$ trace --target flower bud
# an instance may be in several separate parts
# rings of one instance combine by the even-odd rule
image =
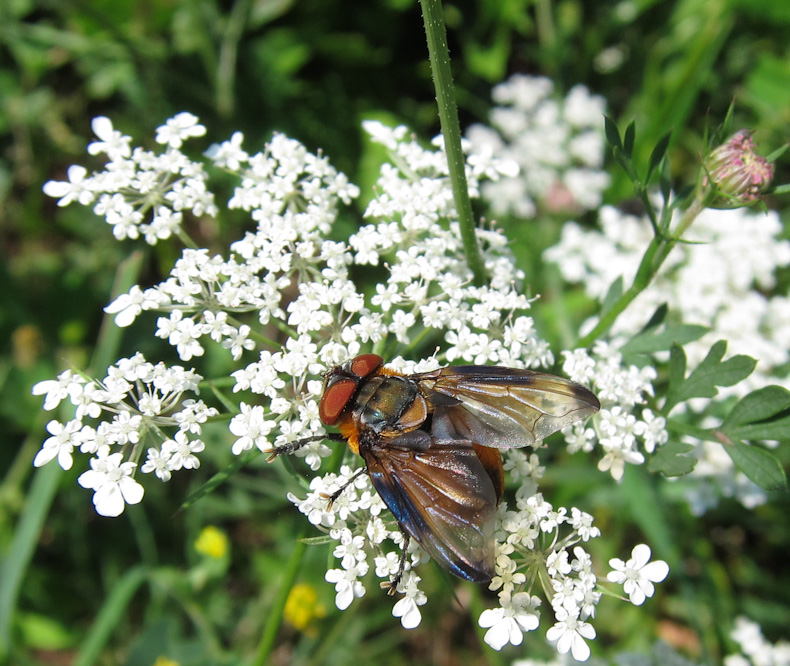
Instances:
[[[760,193],[771,183],[774,173],[774,166],[754,151],[756,147],[750,130],[741,130],[733,135],[725,142],[710,153],[703,163],[707,174],[703,182],[704,186],[710,187],[712,193],[716,195],[710,206],[718,208],[734,208],[751,204],[759,198]]]

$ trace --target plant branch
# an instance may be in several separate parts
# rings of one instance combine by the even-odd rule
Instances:
[[[646,289],[677,242],[681,240],[682,235],[689,227],[704,208],[702,203],[696,196],[693,201],[682,217],[673,235],[669,236],[656,235],[653,239],[645,252],[631,287],[621,295],[619,299],[603,314],[595,327],[578,341],[576,347],[588,347],[607,332],[612,326],[618,317],[642,291]]]
[[[476,236],[473,214],[465,173],[465,164],[461,144],[461,135],[454,90],[441,0],[420,0],[421,3],[441,127],[455,204],[466,258],[474,277],[475,284],[482,285],[485,281],[485,272]]]

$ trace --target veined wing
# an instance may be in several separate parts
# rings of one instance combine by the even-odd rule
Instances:
[[[544,373],[493,366],[454,366],[412,377],[426,394],[436,396],[435,402],[446,406],[449,417],[459,435],[479,444],[499,448],[519,447],[532,444],[569,425],[599,411],[600,403],[593,393],[586,388],[569,380]]]
[[[374,486],[403,529],[423,547],[433,559],[453,574],[474,582],[488,582],[494,574],[494,541],[493,537],[497,498],[492,482],[468,441],[431,439],[426,449],[398,445],[398,438],[392,438],[379,445],[359,448]]]

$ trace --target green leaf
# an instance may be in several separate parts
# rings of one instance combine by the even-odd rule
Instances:
[[[724,426],[752,424],[770,419],[780,413],[790,409],[790,391],[779,386],[771,385],[755,391],[742,398],[731,410],[724,420]]]
[[[672,133],[670,130],[658,142],[652,152],[650,157],[647,175],[645,181],[649,181],[653,173],[659,165],[667,152]]]
[[[623,292],[623,280],[621,275],[611,284],[602,304],[601,311],[601,317],[612,308],[615,303],[619,300]]]
[[[765,155],[765,160],[771,163],[776,162],[790,147],[788,144],[784,144],[776,149],[766,156]]]
[[[18,522],[13,532],[11,542],[6,548],[0,566],[0,663],[5,663],[5,658],[11,648],[12,628],[17,608],[17,602],[21,588],[37,545],[58,485],[63,475],[63,470],[53,462],[35,471],[31,485]]]
[[[675,477],[687,474],[693,470],[697,462],[697,458],[692,456],[685,455],[694,449],[693,445],[671,440],[659,448],[652,457],[650,457],[647,463],[647,469],[653,473],[661,473],[668,477]]]
[[[727,346],[727,342],[722,340],[715,343],[704,360],[685,378],[681,380],[676,368],[673,372],[672,357],[670,364],[670,385],[665,409],[667,413],[678,403],[697,397],[713,398],[717,393],[717,387],[734,385],[749,375],[754,369],[756,362],[753,358],[743,355],[738,355],[722,362]],[[685,365],[685,354],[683,354],[683,365]],[[680,347],[673,346],[673,352]]]
[[[731,130],[734,114],[735,104],[734,98],[730,103],[724,120],[721,126],[723,135],[724,135],[722,140],[726,139],[729,134]]]
[[[62,624],[56,620],[41,614],[29,612],[25,613],[19,612],[17,618],[18,629],[22,635],[23,645],[39,650],[63,650],[74,645],[75,641],[72,633]]]
[[[668,162],[664,160],[660,174],[659,181],[659,188],[664,201],[669,201],[672,189],[671,177]]]
[[[665,302],[659,306],[654,312],[649,321],[648,321],[640,332],[641,333],[657,327],[664,323],[668,313],[668,304]]]
[[[680,345],[673,345],[670,349],[669,386],[667,398],[667,404],[664,411],[668,412],[671,407],[670,404],[673,398],[672,394],[674,387],[679,386],[684,380],[687,363],[686,354]]]
[[[780,461],[768,451],[758,446],[749,445],[737,440],[736,442],[725,443],[724,448],[736,466],[751,480],[765,490],[778,490],[786,487],[786,477]]]
[[[635,121],[632,120],[628,125],[625,132],[624,137],[623,146],[623,150],[626,156],[631,160],[635,138]]]
[[[646,354],[668,350],[674,345],[682,345],[698,339],[708,332],[709,328],[699,325],[681,324],[673,326],[667,326],[660,330],[658,326],[638,334],[622,347],[621,351],[624,355],[635,354]]]
[[[605,134],[607,141],[612,148],[623,150],[623,145],[615,122],[607,115],[604,116],[605,124]]]
[[[100,655],[113,633],[121,625],[133,597],[146,580],[149,574],[147,568],[138,566],[128,570],[114,584],[97,613],[96,618],[90,628],[73,662],[74,666],[89,666],[98,663]]]
[[[731,440],[785,440],[790,439],[790,392],[781,387],[772,385],[755,391],[746,396],[738,402],[724,419],[721,429]]]
[[[758,423],[731,426],[720,429],[724,432],[731,438],[736,439],[753,441],[766,440],[786,440],[790,439],[790,415],[786,415],[781,418],[772,419]]]

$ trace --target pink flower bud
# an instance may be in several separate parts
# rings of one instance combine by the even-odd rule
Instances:
[[[773,165],[754,151],[756,147],[749,130],[741,130],[733,135],[725,142],[709,154],[705,161],[707,176],[703,181],[706,186],[712,183],[717,196],[711,205],[718,208],[734,208],[750,204],[759,198],[760,193],[771,183],[774,173]]]

